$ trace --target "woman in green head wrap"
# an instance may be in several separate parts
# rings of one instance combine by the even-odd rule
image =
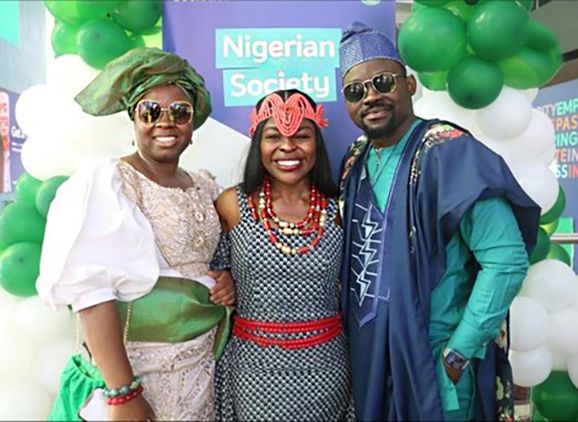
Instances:
[[[77,419],[80,407],[83,419],[138,420],[192,420],[213,419],[213,378],[215,357],[221,352],[228,330],[228,308],[234,301],[234,286],[228,273],[210,271],[209,264],[216,249],[221,229],[213,203],[221,189],[207,171],[189,172],[179,167],[179,158],[191,142],[193,130],[206,120],[210,112],[210,98],[202,77],[182,57],[156,49],[138,48],[111,62],[76,98],[85,112],[95,115],[105,115],[127,110],[134,123],[136,152],[120,159],[108,159],[85,167],[60,187],[49,213],[37,288],[44,301],[54,306],[69,305],[80,315],[90,353],[94,362],[92,384],[81,394],[78,382],[79,367],[89,370],[91,365],[77,357],[65,371],[60,394],[50,419],[66,420]],[[90,414],[91,405],[83,408],[87,393],[102,385],[106,394],[100,405],[101,414]]]

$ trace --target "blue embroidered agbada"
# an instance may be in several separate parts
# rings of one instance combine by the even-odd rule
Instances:
[[[353,145],[344,161],[341,196],[345,234],[345,258],[342,270],[342,309],[351,346],[353,377],[357,419],[365,420],[444,420],[444,415],[431,346],[428,337],[431,293],[444,272],[446,246],[456,231],[463,216],[477,201],[495,197],[508,199],[529,254],[535,245],[540,209],[521,189],[503,160],[463,130],[439,121],[422,121],[411,133],[403,151],[384,213],[377,207],[363,167],[370,142],[363,138]],[[485,357],[478,365],[477,387],[481,405],[476,410],[476,419],[493,420],[497,418],[496,375],[512,379],[507,364],[507,352],[492,342],[487,349]],[[472,268],[474,280],[476,269]]]

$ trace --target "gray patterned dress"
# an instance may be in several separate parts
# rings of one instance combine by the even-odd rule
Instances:
[[[341,334],[325,343],[302,349],[284,349],[277,346],[262,347],[252,342],[233,336],[217,366],[216,391],[216,417],[220,420],[347,420],[353,417],[350,365],[345,336]],[[333,316],[339,312],[339,275],[342,252],[342,229],[335,222],[337,207],[335,200],[328,200],[326,230],[318,246],[306,255],[285,256],[269,241],[262,225],[251,217],[246,195],[237,188],[241,217],[240,222],[220,243],[215,261],[225,266],[230,255],[231,270],[237,286],[237,312],[240,317],[258,321],[281,322],[295,322],[316,320]],[[277,232],[280,240],[296,247],[309,243],[313,237],[286,236]],[[276,338],[294,338],[300,334],[275,334]]]

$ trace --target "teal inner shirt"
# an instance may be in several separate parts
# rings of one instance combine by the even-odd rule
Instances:
[[[498,197],[478,201],[464,215],[457,231],[451,238],[446,248],[446,269],[431,295],[431,309],[429,333],[432,350],[437,361],[436,366],[446,420],[469,420],[473,418],[474,409],[475,383],[472,365],[468,366],[455,386],[448,377],[442,364],[441,353],[447,347],[457,351],[469,359],[484,357],[486,347],[498,334],[512,300],[518,292],[527,273],[528,258],[523,240],[509,203],[506,199]],[[367,169],[378,205],[383,213],[389,197],[394,176],[411,128],[397,145],[383,148],[381,152],[381,165],[387,160],[387,169],[376,166],[378,153],[370,146],[367,163]],[[473,266],[479,267],[475,280]]]
[[[374,147],[370,146],[366,163],[366,167],[370,182],[372,186],[377,204],[382,212],[384,212],[387,201],[389,197],[393,179],[404,149],[412,132],[422,120],[416,119],[416,120],[397,144],[387,147],[381,147],[379,154]]]

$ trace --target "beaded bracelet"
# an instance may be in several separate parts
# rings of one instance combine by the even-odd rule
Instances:
[[[116,397],[111,397],[107,399],[107,405],[118,405],[126,403],[130,401],[139,395],[143,390],[143,386],[142,385],[137,388],[137,389],[130,392],[129,394]]]
[[[130,384],[126,384],[119,388],[111,388],[113,389],[108,388],[104,389],[103,395],[109,399],[114,398],[120,397],[127,396],[134,392],[140,388],[142,383],[141,378],[137,376]]]

